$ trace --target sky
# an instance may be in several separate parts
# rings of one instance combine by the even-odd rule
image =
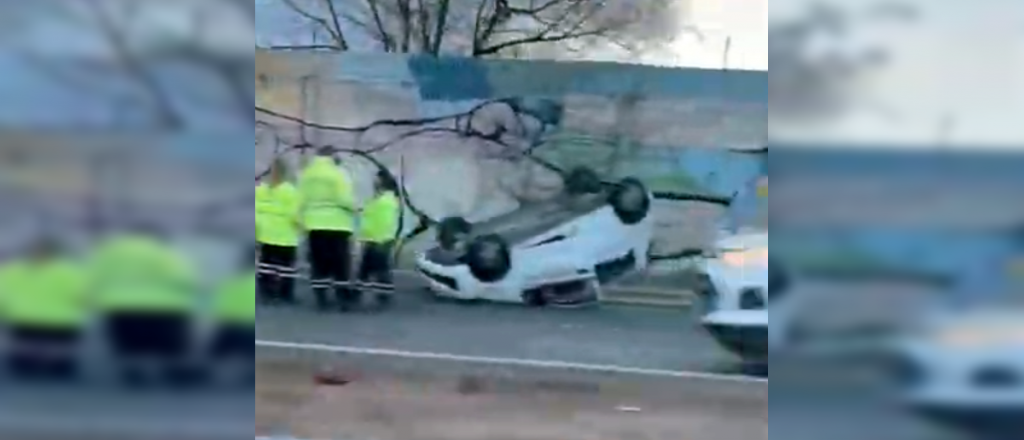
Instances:
[[[918,9],[920,17],[912,26],[865,24],[843,40],[827,41],[821,44],[847,52],[878,44],[891,52],[889,66],[860,81],[852,99],[859,105],[846,117],[818,126],[782,127],[772,124],[788,137],[815,139],[855,140],[863,143],[881,142],[930,147],[940,140],[951,145],[976,145],[996,149],[1024,149],[1024,124],[1020,123],[1024,110],[1024,0],[900,0]],[[767,16],[774,21],[788,17],[815,0],[774,0]],[[856,2],[834,0],[830,2],[862,13],[881,1],[860,0]],[[940,130],[946,120],[953,121],[948,131]],[[874,111],[880,105],[890,110],[883,113]]]
[[[697,29],[703,35],[703,39],[685,31],[679,35],[677,43],[673,44],[664,52],[652,55],[644,60],[653,63],[684,67],[721,68],[725,67],[748,70],[767,70],[768,21],[766,14],[766,0],[690,0],[683,20]],[[724,64],[726,43],[731,38],[728,66]]]
[[[862,17],[875,6],[897,3],[916,8],[920,17],[912,26],[864,22],[841,39],[820,41],[821,50],[853,53],[869,47],[882,47],[890,52],[890,65],[859,81],[853,96],[856,105],[850,115],[815,126],[778,126],[777,134],[789,138],[917,145],[934,145],[943,132],[943,141],[953,144],[977,144],[995,148],[1016,148],[1024,146],[1024,125],[1019,122],[1024,114],[1024,0],[792,0],[762,0],[688,0],[683,22],[700,31],[702,38],[682,29],[676,42],[639,59],[644,63],[682,67],[722,68],[727,38],[732,40],[727,66],[734,69],[768,70],[769,23],[791,18],[817,3],[833,4]],[[274,12],[271,4],[280,0],[255,0],[265,11],[256,23],[258,39],[294,35],[299,22],[282,19],[282,11]],[[955,121],[946,132],[939,129],[944,121]],[[880,106],[888,110],[883,113],[876,111]]]
[[[110,17],[132,35],[132,42],[143,44],[159,39],[178,39],[194,41],[198,39],[209,47],[233,52],[250,53],[249,41],[253,39],[253,28],[245,14],[238,14],[232,5],[210,0],[179,0],[172,2],[160,0],[106,0],[111,7]],[[18,15],[22,25],[6,36],[5,47],[58,56],[106,54],[111,46],[93,26],[87,15],[78,16],[84,4],[62,5],[53,0],[40,0],[36,5],[11,5],[0,3],[0,14]],[[148,2],[141,8],[125,8],[121,2]],[[200,22],[196,17],[213,17]]]
[[[763,70],[767,68],[767,28],[763,6],[767,0],[680,0],[690,4],[680,10],[684,13],[683,21],[698,29],[704,36],[703,41],[687,31],[681,30],[678,42],[641,58],[641,62],[660,65],[717,68],[722,68],[723,54],[727,37],[731,36],[733,40],[730,67],[740,69]],[[309,36],[309,32],[303,30],[302,20],[289,13],[280,0],[254,0],[257,7],[257,43],[281,45],[302,44]],[[604,54],[593,54],[598,58],[603,58]]]
[[[886,68],[860,80],[854,96],[858,106],[846,117],[816,126],[774,127],[784,136],[913,144],[934,144],[943,120],[955,120],[945,140],[957,144],[973,143],[1015,147],[1024,145],[1024,124],[1019,123],[1024,112],[1024,0],[790,0],[760,0],[687,0],[683,19],[689,26],[700,30],[703,40],[682,29],[676,42],[642,58],[645,63],[684,67],[722,68],[726,39],[733,40],[728,64],[730,68],[768,70],[767,48],[769,23],[791,17],[815,3],[831,3],[862,15],[874,5],[896,1],[918,8],[920,19],[910,27],[865,23],[843,38],[820,42],[824,49],[852,52],[875,44],[891,51],[891,62]],[[207,35],[208,40],[245,48],[254,29],[257,43],[301,43],[309,34],[299,30],[304,23],[286,11],[280,0],[254,0],[258,12],[252,29],[247,23],[221,21],[207,28],[218,33]],[[20,37],[36,48],[64,54],[103,50],[104,44],[96,35],[55,22],[37,22]],[[202,0],[185,0],[171,3],[149,0],[155,9],[134,23],[149,30],[160,29],[171,34],[184,32],[188,5],[213,4]],[[882,115],[874,109],[880,105],[889,110]]]

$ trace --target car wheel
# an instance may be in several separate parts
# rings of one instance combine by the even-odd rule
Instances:
[[[450,251],[455,250],[459,243],[463,241],[472,231],[472,224],[461,217],[451,217],[443,219],[439,224],[438,223],[436,241],[443,250]]]
[[[503,238],[497,235],[486,235],[477,238],[470,243],[466,258],[469,269],[472,274],[477,280],[488,283],[498,282],[505,278],[511,270],[511,251],[509,246]]]
[[[775,302],[775,300],[784,296],[791,286],[791,278],[778,264],[773,261],[769,260],[769,275],[767,289],[767,302]]]
[[[609,194],[609,202],[617,216],[623,224],[630,225],[634,225],[639,223],[646,219],[650,213],[652,202],[650,195],[646,187],[640,180],[633,178],[627,178],[620,182],[613,191]]]
[[[693,309],[697,314],[696,317],[698,320],[717,310],[718,303],[720,298],[717,290],[708,276],[703,274],[696,277],[695,288],[695,303]]]

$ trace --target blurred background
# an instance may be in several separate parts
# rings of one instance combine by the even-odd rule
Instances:
[[[368,176],[378,166],[400,171],[414,185],[477,188],[466,192],[409,191],[405,205],[418,216],[406,232],[422,236],[444,212],[486,216],[542,197],[556,179],[493,151],[481,158],[463,122],[522,129],[500,133],[520,151],[543,139],[550,147],[540,156],[557,164],[597,166],[606,177],[643,173],[659,193],[659,267],[634,285],[671,286],[671,308],[613,308],[582,316],[413,303],[384,324],[376,318],[329,319],[296,309],[262,314],[256,340],[325,343],[603,364],[766,380],[767,373],[747,373],[696,330],[689,278],[660,277],[693,269],[693,256],[713,246],[723,225],[773,229],[779,241],[771,251],[817,290],[840,293],[824,317],[861,313],[896,321],[932,304],[1021,304],[1024,214],[1018,201],[1024,176],[1024,3],[1012,0],[948,0],[814,1],[710,0],[569,2],[459,0],[430,2],[277,0],[81,1],[0,2],[0,257],[8,285],[41,287],[18,266],[38,256],[42,243],[57,242],[59,260],[86,264],[106,243],[142,233],[167,255],[176,255],[196,266],[195,289],[210,293],[252,269],[237,266],[250,250],[250,189],[242,168],[249,156],[247,130],[253,123],[257,182],[270,160],[303,141],[377,147],[410,130],[351,130],[377,120],[456,116],[422,125],[449,130],[448,136],[407,143],[400,154],[382,154],[383,164],[351,160],[354,176]],[[249,389],[150,399],[76,388],[36,388],[0,379],[0,436],[42,431],[81,437],[94,427],[96,438],[217,437],[247,435]],[[882,439],[909,440],[937,435],[869,400],[854,402],[850,386],[828,395],[836,405],[810,405],[797,393],[792,405],[769,405],[765,393],[713,383],[697,393],[722,404],[663,402],[667,436],[712,440],[763,437],[769,414],[776,418],[768,434],[800,439],[842,436],[842,426],[876,426]],[[312,434],[332,435],[332,409],[310,396],[340,396],[310,385],[310,370],[337,359],[264,349],[253,355],[258,368],[256,422],[259,435],[302,432],[295,408],[305,409]],[[466,113],[484,100],[514,96],[542,97],[521,108],[549,108],[554,94],[567,131],[547,132],[500,109],[483,115]],[[849,370],[785,364],[778,389],[785,397],[808,369],[824,372],[830,386],[846,381]],[[754,180],[765,195],[768,171],[775,175],[770,196],[730,212],[723,203]],[[82,331],[101,333],[103,314],[88,307]],[[620,408],[614,421],[641,429],[651,425],[620,417],[636,408]],[[682,396],[691,395],[690,380],[674,380]],[[393,428],[398,423],[376,413],[368,418]],[[100,378],[108,368],[104,360],[90,360]],[[247,120],[248,101],[255,101],[255,123]],[[573,64],[582,60],[629,64]],[[197,316],[210,308],[197,299]],[[390,416],[384,400],[374,408]]]
[[[114,312],[101,297],[125,286],[127,276],[142,276],[135,290],[166,284],[178,261],[186,261],[195,271],[181,277],[193,304],[177,319],[196,328],[174,324],[198,356],[203,358],[215,332],[199,329],[219,325],[215,313],[217,298],[228,281],[251,272],[252,218],[251,191],[244,168],[249,157],[247,105],[253,98],[250,41],[253,37],[252,7],[242,2],[161,2],[93,1],[73,4],[49,0],[30,4],[4,2],[0,7],[0,180],[0,298],[3,360],[0,437],[47,436],[54,438],[94,438],[213,437],[247,435],[252,386],[197,386],[198,380],[167,381],[152,392],[126,394],[116,385],[124,328],[114,337]],[[152,346],[165,325],[154,323],[135,328]],[[101,270],[102,248],[122,254]],[[73,368],[80,381],[66,381]],[[73,354],[74,365],[63,358]]]

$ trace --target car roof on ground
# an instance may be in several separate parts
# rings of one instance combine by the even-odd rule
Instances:
[[[525,206],[507,214],[492,218],[474,225],[473,232],[475,236],[494,234],[500,235],[512,245],[519,244],[531,238],[593,212],[607,204],[607,193],[602,193],[583,196],[563,194],[548,201]]]

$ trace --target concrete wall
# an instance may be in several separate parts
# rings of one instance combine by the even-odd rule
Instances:
[[[355,154],[344,163],[357,177],[363,196],[368,196],[370,177],[380,164],[403,180],[410,209],[423,217],[406,222],[406,233],[425,223],[456,214],[476,221],[525,208],[560,192],[564,171],[581,165],[595,169],[608,181],[634,175],[647,183],[658,195],[656,214],[659,227],[654,254],[668,258],[683,250],[705,245],[714,238],[727,213],[719,204],[687,201],[692,195],[728,199],[763,174],[766,118],[765,73],[669,69],[596,63],[566,63],[413,58],[373,55],[261,54],[257,55],[258,108],[256,116],[257,168],[289,146],[303,141],[340,146]],[[359,154],[371,156],[377,165]]]
[[[0,132],[0,199],[5,207],[0,214],[0,225],[22,225],[59,231],[77,230],[96,222],[123,222],[130,218],[163,224],[176,229],[199,229],[211,234],[250,242],[253,215],[252,194],[243,168],[249,153],[246,136],[206,133],[163,135],[96,133],[46,133],[7,130]],[[3,229],[1,242],[24,239],[26,234],[8,233],[21,228],[13,226]]]
[[[773,145],[773,172],[778,174],[773,187],[773,232],[778,239],[775,251],[785,253],[801,264],[826,269],[843,268],[950,276],[954,283],[952,292],[972,300],[990,298],[1010,293],[1024,300],[1024,207],[1018,202],[1020,191],[1024,186],[1024,154],[967,149],[935,153],[925,149],[903,150],[897,148],[818,148],[813,145]]]

